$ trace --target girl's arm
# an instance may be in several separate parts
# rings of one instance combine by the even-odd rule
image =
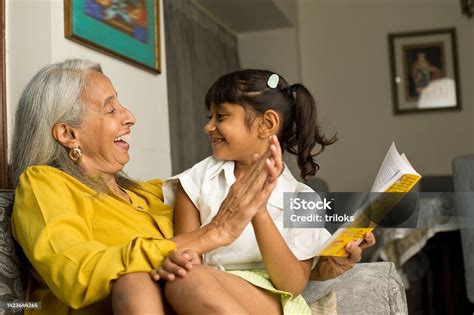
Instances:
[[[180,182],[179,181],[176,189],[175,210],[174,218],[175,228],[175,235],[177,235],[197,230],[201,225],[200,217],[198,209],[195,206],[184,190]]]
[[[308,282],[313,259],[308,259],[300,262],[291,251],[275,225],[267,209],[267,204],[263,204],[251,221],[253,226],[257,242],[261,253],[266,270],[276,288],[291,293],[295,296],[299,295],[303,290]],[[269,181],[272,181],[276,186],[277,180],[283,169],[281,150],[279,143],[275,137],[271,139],[270,150],[273,158],[269,164],[273,166],[273,173],[269,172]]]
[[[262,256],[266,271],[268,272],[272,282],[277,289],[289,292],[296,296],[300,294],[306,286],[309,279],[313,258],[302,261],[298,260],[291,251],[274,223],[266,208],[260,211],[252,220],[252,223],[259,248]]]

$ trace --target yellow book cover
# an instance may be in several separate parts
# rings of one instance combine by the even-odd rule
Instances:
[[[384,216],[412,189],[419,180],[421,176],[412,166],[404,154],[400,155],[396,148],[395,143],[392,144],[386,155],[373,184],[371,192],[381,194],[373,194],[377,197],[368,200],[356,211],[353,221],[347,223],[336,231],[326,243],[322,246],[322,250],[316,255],[321,256],[335,256],[346,257],[348,254],[345,248],[348,243],[352,241],[356,241],[361,242],[365,234],[373,230]]]

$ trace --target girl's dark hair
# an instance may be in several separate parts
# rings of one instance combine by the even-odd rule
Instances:
[[[269,78],[274,72],[263,70],[248,69],[234,72],[225,75],[218,79],[209,89],[205,97],[205,105],[210,110],[212,104],[219,106],[224,103],[239,104],[254,113],[261,114],[270,109],[274,110],[279,113],[282,124],[278,136],[283,152],[287,151],[292,154],[297,156],[298,165],[301,171],[301,177],[305,180],[315,175],[319,168],[314,158],[324,150],[325,146],[333,144],[337,139],[336,134],[328,139],[322,132],[318,124],[315,100],[307,89],[301,84],[290,85],[280,75],[276,88],[270,88],[267,83]],[[317,152],[311,153],[316,145],[321,146]],[[251,117],[246,124],[251,126]]]

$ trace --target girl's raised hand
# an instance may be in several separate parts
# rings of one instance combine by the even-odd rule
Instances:
[[[274,135],[269,138],[269,147],[268,151],[271,155],[265,160],[266,167],[268,174],[264,189],[268,190],[269,192],[267,199],[267,202],[270,195],[273,190],[277,185],[278,177],[282,174],[283,170],[283,166],[281,148],[277,136]],[[257,214],[263,214],[267,212],[267,203],[264,203],[257,213]],[[254,160],[258,159],[257,153],[254,157]]]
[[[270,143],[269,147],[270,157],[266,160],[266,164],[268,173],[268,177],[267,182],[272,183],[277,180],[283,171],[282,152],[280,144],[276,135],[272,135],[269,139],[269,143]]]

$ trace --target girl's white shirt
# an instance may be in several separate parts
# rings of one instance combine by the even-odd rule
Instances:
[[[164,202],[170,206],[174,206],[176,189],[178,180],[189,197],[199,211],[202,225],[208,224],[217,213],[222,202],[227,195],[231,185],[235,182],[234,169],[235,161],[222,161],[210,156],[195,165],[191,168],[167,180],[163,184]],[[278,179],[278,184],[270,196],[267,208],[277,228],[290,249],[298,260],[304,260],[314,257],[320,248],[331,235],[325,228],[283,228],[283,219],[284,192],[314,192],[310,187],[297,181],[285,165],[283,173]],[[252,225],[250,222],[239,238],[230,245],[218,248],[203,255],[203,262],[208,265],[214,266],[222,270],[249,269],[263,269],[264,267]]]

